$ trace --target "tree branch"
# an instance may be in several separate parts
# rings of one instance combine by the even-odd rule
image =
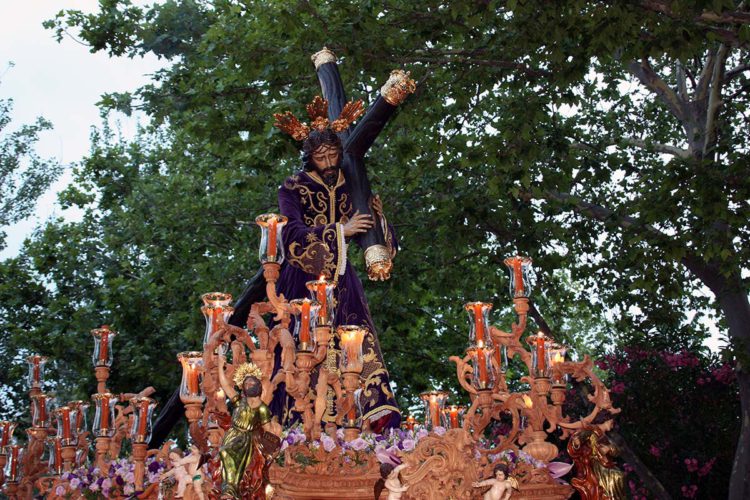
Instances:
[[[628,65],[628,70],[646,87],[652,92],[657,95],[660,99],[682,123],[685,116],[684,102],[679,97],[653,69],[645,58],[640,62],[633,60]]]
[[[682,62],[678,59],[676,62],[676,75],[678,91],[679,96],[683,102],[687,102],[689,99],[687,91],[686,73]]]
[[[541,198],[550,201],[571,205],[573,211],[586,217],[604,222],[610,221],[614,222],[622,228],[639,234],[656,247],[665,248],[677,245],[675,240],[652,225],[643,223],[634,217],[616,214],[613,210],[591,203],[581,201],[574,196],[567,193],[552,191],[546,191]],[[683,265],[699,280],[707,286],[718,297],[725,292],[729,283],[721,271],[721,267],[714,262],[707,261],[683,245],[679,245],[682,251],[682,256],[675,260]],[[534,195],[529,192],[522,192],[519,196],[526,201],[534,200]]]
[[[740,75],[744,72],[750,70],[750,62],[745,64],[741,64],[736,67],[729,70],[725,73],[723,80],[723,84],[727,84],[734,78]]]
[[[721,88],[724,70],[724,65],[729,52],[726,46],[722,44],[717,51],[711,74],[711,84],[709,96],[709,100],[706,113],[706,119],[703,150],[702,151],[704,157],[715,142],[717,136],[715,128],[716,117],[722,104],[721,97]]]
[[[632,146],[648,151],[653,151],[676,156],[683,159],[687,159],[691,157],[689,150],[666,144],[650,142],[645,141],[641,139],[624,137],[620,139],[620,141]]]

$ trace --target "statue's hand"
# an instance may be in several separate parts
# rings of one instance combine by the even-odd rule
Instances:
[[[382,219],[384,214],[382,201],[379,195],[374,195],[371,199],[371,206],[374,214],[377,218]]]
[[[348,238],[357,234],[363,233],[372,228],[374,224],[372,216],[368,214],[361,214],[358,210],[352,217],[352,218],[343,225],[344,236]]]

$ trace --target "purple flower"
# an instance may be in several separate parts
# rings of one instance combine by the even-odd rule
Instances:
[[[82,483],[81,482],[78,478],[74,477],[71,479],[70,480],[70,487],[74,489],[79,487],[78,486]]]
[[[55,490],[55,494],[58,496],[63,496],[65,493],[65,489],[64,487],[60,485],[61,486],[57,486]]]
[[[368,444],[365,440],[360,437],[358,437],[350,443],[351,448],[357,451],[361,451],[367,448]]]
[[[446,433],[446,428],[441,426],[438,426],[433,429],[436,435],[437,434],[439,436],[444,436]]]
[[[410,451],[414,449],[416,444],[415,440],[407,438],[408,439],[405,439],[400,443],[403,450],[406,451]]]
[[[330,452],[336,447],[336,443],[334,439],[333,439],[329,436],[325,434],[324,433],[321,437],[321,442],[325,451]]]
[[[430,434],[429,433],[425,428],[421,428],[416,434],[416,437],[418,440],[426,437]]]
[[[152,473],[157,472],[161,469],[161,464],[157,461],[155,460],[148,464],[148,471]]]

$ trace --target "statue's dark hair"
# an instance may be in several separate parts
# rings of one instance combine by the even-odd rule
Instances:
[[[308,137],[303,143],[302,151],[303,153],[302,160],[303,168],[307,171],[315,170],[312,161],[312,155],[320,146],[327,145],[333,146],[342,149],[342,144],[340,138],[334,131],[329,128],[327,128],[322,131],[315,130],[311,131]]]
[[[493,478],[499,470],[505,473],[506,477],[509,475],[509,466],[505,463],[498,463],[493,469]]]

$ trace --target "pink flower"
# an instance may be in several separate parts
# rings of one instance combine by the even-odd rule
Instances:
[[[611,388],[611,392],[617,394],[621,394],[625,391],[626,385],[622,382],[617,382],[613,384]]]
[[[682,485],[681,490],[683,497],[688,498],[695,498],[697,494],[698,489],[698,485],[692,485],[688,486]]]
[[[649,450],[649,451],[653,456],[658,458],[661,454],[661,449],[655,445],[652,444]]]
[[[702,477],[708,475],[710,472],[713,466],[716,461],[716,457],[714,457],[707,462],[699,469],[698,474],[698,475]]]
[[[698,462],[697,459],[691,459],[689,458],[684,460],[684,462],[689,473],[690,472],[696,472],[699,468]]]

